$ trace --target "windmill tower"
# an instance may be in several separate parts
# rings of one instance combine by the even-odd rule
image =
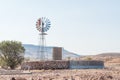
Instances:
[[[46,46],[45,35],[47,35],[47,33],[46,33],[49,29],[51,24],[49,19],[44,17],[40,18],[39,18],[36,23],[36,27],[39,32],[39,38],[40,36],[39,41],[39,48],[37,52],[39,56],[36,58],[42,60],[47,60],[48,58],[47,54],[48,56]]]

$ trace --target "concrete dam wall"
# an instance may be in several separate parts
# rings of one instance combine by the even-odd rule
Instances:
[[[102,61],[97,61],[93,60],[89,61],[86,61],[82,60],[84,61],[70,61],[70,63],[69,68],[72,69],[91,69],[104,68],[104,62]]]

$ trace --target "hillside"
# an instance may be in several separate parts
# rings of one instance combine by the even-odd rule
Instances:
[[[35,45],[27,44],[23,44],[24,47],[26,51],[25,52],[25,57],[30,57],[28,58],[36,59],[39,55],[37,51],[38,51],[39,46]],[[75,58],[79,57],[79,55],[68,51],[63,48],[62,49],[62,58],[65,59],[69,57],[74,58]],[[52,52],[53,46],[47,46],[46,48],[48,55],[48,59],[52,59]]]
[[[100,53],[102,54],[93,55],[89,55],[83,56],[79,59],[84,60],[87,58],[91,58],[93,60],[101,60],[105,62],[120,62],[120,53]]]
[[[103,57],[110,56],[112,57],[115,56],[113,57],[117,56],[115,57],[120,56],[120,53],[104,53],[96,55],[97,56]]]

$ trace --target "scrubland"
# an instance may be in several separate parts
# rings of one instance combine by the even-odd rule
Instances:
[[[0,80],[11,80],[14,76],[15,80],[120,80],[120,62],[119,60],[120,58],[115,58],[117,59],[108,60],[110,61],[105,61],[105,68],[103,69],[73,69],[67,70],[69,69],[55,70],[32,70],[28,71],[27,69],[27,71],[19,70],[8,70],[0,69]]]
[[[80,69],[64,70],[40,70],[24,71],[18,71],[19,73],[16,72],[11,70],[7,71],[6,70],[6,75],[4,71],[4,75],[1,74],[0,76],[0,80],[9,80],[13,77],[15,77],[16,80],[120,80],[120,67],[112,68],[111,66],[110,68],[102,69]],[[9,73],[11,74],[8,74]]]

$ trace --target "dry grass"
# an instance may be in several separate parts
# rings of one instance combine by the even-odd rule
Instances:
[[[115,70],[117,69],[112,70],[114,69],[109,70],[111,69],[75,69],[73,70],[34,70],[30,71],[33,73],[31,74],[24,74],[16,75],[18,74],[14,75],[0,75],[0,80],[9,80],[13,77],[14,77],[18,80],[120,80],[120,69]],[[22,78],[24,79],[19,79]]]
[[[105,67],[107,68],[103,69],[81,69],[65,70],[33,70],[29,71],[33,74],[17,74],[11,75],[13,74],[9,75],[0,75],[0,80],[9,80],[13,77],[17,78],[15,79],[18,80],[120,80],[120,63],[119,58],[114,58],[110,59],[107,59],[106,64],[105,62]],[[0,73],[4,73],[4,71],[2,70],[0,70]],[[6,73],[10,73],[8,72],[12,73],[12,71],[6,71]],[[14,72],[15,74],[15,71]]]

